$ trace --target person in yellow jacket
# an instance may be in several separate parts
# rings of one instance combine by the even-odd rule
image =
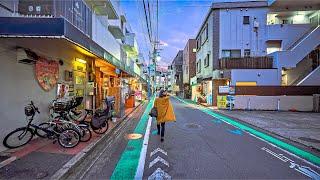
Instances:
[[[176,117],[175,116],[173,107],[171,101],[170,103],[170,98],[165,90],[160,90],[159,95],[159,97],[155,99],[154,106],[157,110],[157,118],[156,116],[157,121],[157,125],[158,135],[162,134],[161,135],[161,142],[165,141],[164,140],[165,124],[167,122],[171,122],[176,121]]]

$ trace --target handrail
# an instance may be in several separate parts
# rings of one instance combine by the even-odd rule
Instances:
[[[318,26],[314,26],[311,28],[306,32],[297,40],[291,45],[286,49],[288,50],[293,50],[295,48],[304,40],[318,28],[320,27],[319,24]]]

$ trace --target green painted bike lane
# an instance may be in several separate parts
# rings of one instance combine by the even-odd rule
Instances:
[[[240,129],[248,132],[270,143],[290,152],[318,166],[320,165],[320,157],[313,154],[309,152],[303,150],[297,147],[280,140],[269,135],[265,133],[259,131],[248,126],[228,117],[219,114],[214,112],[210,109],[205,107],[200,106],[196,107],[203,112],[215,118],[219,119],[232,125]],[[196,103],[190,100],[185,100],[178,97],[174,97],[177,99],[186,104],[191,104],[195,105]]]
[[[127,144],[127,145],[118,162],[110,178],[111,180],[122,179],[134,179],[135,175],[139,162],[140,155],[143,143],[143,138],[139,138],[141,139],[129,140]],[[133,133],[141,134],[145,134],[146,128],[147,123],[149,118],[149,113],[153,106],[154,101],[155,97],[152,97],[147,106],[145,111],[140,119],[140,120],[135,128]]]

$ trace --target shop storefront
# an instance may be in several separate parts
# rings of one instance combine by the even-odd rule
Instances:
[[[122,102],[122,95],[120,79],[120,70],[119,70],[112,65],[103,60],[97,59],[95,61],[95,69],[96,89],[95,104],[96,108],[102,108],[104,104],[104,101],[107,96],[114,96],[115,98],[115,110],[118,117],[121,117],[123,114],[121,106]]]
[[[88,52],[86,55],[79,51],[69,42],[57,39],[27,38],[12,38],[10,39],[1,39],[0,47],[5,50],[0,55],[2,68],[1,72],[0,80],[7,83],[1,89],[3,99],[0,104],[0,118],[5,122],[1,128],[0,139],[2,139],[9,131],[26,124],[20,119],[25,119],[23,111],[24,106],[28,104],[32,100],[39,108],[40,113],[36,118],[34,123],[38,123],[48,121],[48,107],[53,100],[59,98],[64,98],[68,99],[74,96],[83,96],[84,100],[80,108],[92,108],[94,95],[92,86],[93,78],[90,79],[91,65],[94,56]],[[17,48],[12,46],[12,42],[26,48]],[[48,48],[43,44],[50,44],[50,46],[55,48]],[[0,146],[0,151],[4,149]]]
[[[210,80],[196,79],[196,77],[194,77],[190,79],[191,84],[191,99],[195,102],[208,106],[212,106],[212,81]]]

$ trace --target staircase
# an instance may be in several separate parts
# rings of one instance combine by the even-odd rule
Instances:
[[[307,31],[298,39],[287,48],[288,51],[293,49],[304,39],[314,30],[318,27],[312,26],[314,27],[312,27]]]
[[[320,26],[318,26],[315,28],[310,32],[304,35],[297,41],[292,45],[285,51],[279,51],[271,54],[274,58],[274,66],[280,69],[285,68],[294,68],[301,61],[313,50],[320,44]]]
[[[297,86],[320,86],[320,66],[319,66],[315,69],[301,80],[297,83]]]

